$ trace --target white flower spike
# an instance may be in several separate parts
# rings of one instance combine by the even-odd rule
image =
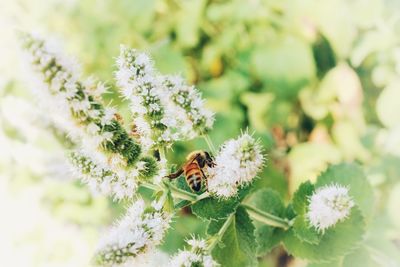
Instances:
[[[318,230],[318,231],[323,232],[330,227],[341,221],[345,220],[351,213],[351,208],[355,205],[351,197],[348,192],[348,188],[337,184],[332,184],[317,189],[309,199],[309,203],[307,215],[307,220],[308,218],[310,224]]]
[[[261,151],[261,147],[257,141],[252,138],[249,134],[245,133],[236,140],[232,139],[223,144],[218,155],[216,156],[215,161],[216,166],[209,169],[208,188],[210,193],[222,198],[228,198],[236,195],[239,187],[251,183],[263,166],[264,158]]]
[[[198,266],[207,267],[216,267],[220,265],[213,260],[212,256],[208,254],[207,249],[207,244],[205,240],[199,239],[194,239],[194,238],[187,241],[191,248],[188,250],[179,251],[177,254],[172,257],[168,266],[169,267],[194,267]]]
[[[131,206],[128,210],[126,215],[120,220],[100,242],[97,251],[95,259],[96,263],[101,266],[135,266],[129,263],[134,262],[137,256],[142,256],[154,250],[156,246],[160,244],[166,231],[169,227],[171,218],[171,214],[158,210],[148,211],[143,200],[138,198]]]
[[[180,76],[163,76],[163,83],[169,95],[172,104],[175,108],[177,116],[181,116],[181,120],[185,122],[182,130],[187,139],[193,138],[199,135],[205,134],[211,129],[214,122],[214,114],[206,108],[200,92],[193,86],[188,86]]]
[[[27,52],[29,61],[35,72],[35,80],[39,83],[35,92],[39,99],[47,110],[58,127],[68,132],[73,141],[82,149],[96,168],[92,168],[95,180],[90,183],[98,181],[98,170],[112,170],[116,175],[113,180],[121,178],[122,182],[117,184],[124,184],[127,177],[137,177],[150,178],[156,174],[158,166],[153,157],[142,157],[142,147],[131,138],[116,118],[115,109],[111,108],[104,108],[100,96],[106,89],[103,83],[96,83],[92,78],[83,83],[80,79],[80,74],[74,64],[71,64],[69,60],[43,40],[28,34],[21,34],[21,42]],[[117,196],[127,195],[127,191],[119,190]],[[130,194],[134,193],[132,184]]]
[[[139,135],[140,142],[144,147],[145,150],[155,149],[163,147],[168,147],[175,141],[180,139],[178,132],[178,121],[173,112],[168,109],[168,96],[162,87],[158,77],[155,72],[153,64],[151,60],[146,54],[121,46],[120,55],[117,60],[118,69],[116,72],[116,79],[119,86],[124,97],[130,101],[133,114],[133,123],[135,128]]]

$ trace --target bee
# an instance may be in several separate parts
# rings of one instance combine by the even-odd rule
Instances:
[[[179,170],[167,176],[168,178],[173,179],[177,178],[184,173],[186,181],[189,187],[195,192],[199,192],[202,188],[203,180],[207,185],[207,177],[205,173],[204,174],[204,169],[206,166],[214,168],[215,164],[212,157],[209,153],[205,151],[200,150],[198,151],[193,151],[187,156],[186,161]]]

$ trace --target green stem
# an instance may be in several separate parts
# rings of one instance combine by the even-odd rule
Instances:
[[[170,184],[164,183],[163,186],[159,186],[151,183],[145,182],[140,184],[141,186],[152,190],[155,191],[163,190],[164,191],[168,189],[172,191],[171,192],[172,196],[180,199],[187,200],[193,203],[197,201],[197,199],[199,196],[178,188]]]
[[[196,202],[198,196],[196,195],[181,189],[171,184],[168,184],[169,189],[170,187],[171,193],[174,197],[176,197],[185,200],[191,201],[192,202]]]
[[[285,229],[286,230],[290,228],[291,226],[291,222],[286,219],[281,218],[271,214],[258,209],[247,204],[241,204],[242,207],[245,208],[248,213],[253,219],[268,225]]]
[[[279,217],[269,213],[265,212],[247,204],[242,203],[240,206],[246,209],[251,218],[265,224],[270,226],[282,228],[286,230],[290,228],[292,225],[291,221]],[[186,200],[191,202],[190,206],[191,205],[203,199],[210,197],[209,193],[205,191],[202,195],[197,195],[181,189],[169,183],[165,183],[163,188],[156,185],[148,183],[142,183],[141,185],[152,190],[166,190],[168,187],[171,192],[172,196],[181,199]]]
[[[166,162],[166,151],[164,147],[163,147],[159,149],[160,160],[164,162],[165,160]]]
[[[235,213],[231,213],[220,229],[217,234],[210,239],[210,243],[207,249],[210,251],[212,251],[219,242],[221,242],[223,236],[228,228],[232,222],[234,218]]]
[[[211,139],[209,138],[208,134],[203,134],[203,137],[207,144],[210,150],[215,157],[216,154],[216,150]]]

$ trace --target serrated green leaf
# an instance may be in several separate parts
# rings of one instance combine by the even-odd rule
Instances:
[[[198,217],[202,219],[209,220],[217,220],[225,218],[236,210],[241,201],[250,191],[250,186],[240,189],[238,193],[238,196],[230,199],[225,200],[221,199],[213,198],[207,198],[197,202],[191,206],[192,212]]]
[[[191,202],[187,200],[183,200],[181,201],[176,204],[175,205],[175,209],[177,209],[177,210],[187,206],[191,204]]]
[[[315,228],[309,226],[306,219],[304,215],[298,215],[295,220],[293,227],[294,234],[301,240],[308,243],[313,244],[318,244],[322,236],[322,235],[317,232]]]
[[[308,267],[342,267],[342,265],[340,261],[341,260],[338,260],[334,261],[326,263],[311,263],[306,266]]]
[[[222,237],[222,246],[217,246],[213,249],[212,254],[213,258],[223,267],[235,267],[254,266],[257,264],[256,251],[257,248],[255,242],[254,229],[255,229],[245,209],[239,207],[235,213],[234,218]],[[222,226],[225,220],[221,220],[217,221],[211,221],[208,228],[207,232],[210,236],[216,234]]]
[[[376,261],[375,263],[371,257],[371,252],[367,251],[368,250],[364,247],[360,247],[360,248],[345,257],[342,262],[343,262],[341,267],[370,267],[381,266]],[[386,263],[388,264],[383,266],[390,266],[389,262]]]
[[[299,216],[304,215],[307,211],[308,201],[308,197],[311,196],[314,191],[314,185],[309,181],[308,181],[301,184],[298,189],[294,194],[293,199],[293,209]]]
[[[286,232],[284,239],[284,244],[289,254],[293,255],[297,257],[306,259],[312,262],[330,262],[348,254],[353,250],[356,249],[363,236],[365,225],[361,211],[355,206],[351,211],[350,217],[343,221],[336,224],[335,227],[328,229],[321,238],[320,242],[317,245],[303,242],[296,236],[293,229]]]
[[[271,189],[264,188],[257,191],[250,196],[249,200],[249,204],[261,210],[272,214],[281,217],[285,211],[285,207],[279,193]],[[272,227],[256,221],[253,222],[256,227],[255,234],[258,246],[257,251],[257,255],[260,256],[264,255],[270,251],[279,244],[283,237],[283,230],[279,228]]]
[[[315,188],[321,187],[326,185],[330,185],[335,183],[346,186],[348,187],[350,196],[354,199],[355,202],[362,212],[364,217],[368,219],[371,214],[373,206],[373,192],[371,187],[367,180],[365,175],[362,169],[358,165],[345,163],[344,164],[332,165],[324,172],[319,176],[315,185]]]

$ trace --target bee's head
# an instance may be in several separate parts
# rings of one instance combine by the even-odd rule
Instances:
[[[206,151],[204,151],[205,159],[206,164],[210,167],[214,167],[215,166],[214,159],[212,155]]]

